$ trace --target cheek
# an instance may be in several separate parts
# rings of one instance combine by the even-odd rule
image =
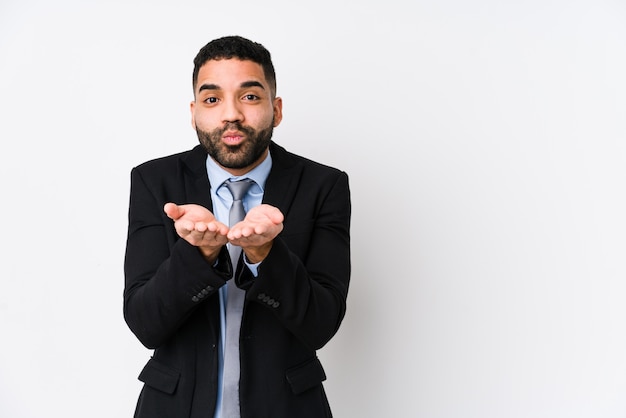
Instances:
[[[199,111],[195,111],[192,116],[192,121],[194,122],[194,126],[203,130],[207,131],[212,129],[217,125],[214,119],[210,113]]]
[[[273,107],[268,110],[265,110],[256,115],[255,125],[260,128],[265,128],[273,125],[274,117]]]

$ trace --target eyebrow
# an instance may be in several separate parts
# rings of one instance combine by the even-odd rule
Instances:
[[[204,90],[219,90],[220,88],[218,85],[214,84],[204,84],[199,87],[198,92],[200,92]]]
[[[264,90],[265,90],[265,88],[260,82],[256,81],[244,81],[246,82],[242,82],[240,86],[241,88],[258,87]],[[204,84],[199,87],[198,92],[202,92],[204,90],[221,90],[221,88],[216,84]]]
[[[259,82],[257,81],[245,81],[247,82],[243,82],[241,85],[242,88],[257,87],[261,88],[261,89],[265,90],[264,86]]]

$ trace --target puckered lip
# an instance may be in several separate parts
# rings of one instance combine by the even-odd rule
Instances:
[[[231,145],[237,145],[241,143],[244,139],[244,137],[245,137],[243,133],[239,131],[227,131],[222,135],[222,139],[226,144]]]
[[[222,135],[223,139],[225,137],[243,137],[244,135],[242,132],[238,131],[227,131]]]

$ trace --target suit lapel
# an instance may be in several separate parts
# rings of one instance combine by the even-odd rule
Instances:
[[[266,182],[263,200],[264,203],[274,206],[280,209],[283,214],[287,214],[295,196],[302,171],[302,165],[295,159],[283,148],[272,142],[270,149],[272,157],[272,168]]]
[[[188,154],[183,157],[181,162],[186,167],[185,186],[185,195],[187,199],[187,203],[194,203],[206,207],[208,210],[213,211],[212,202],[210,192],[210,185],[206,168],[206,162],[207,154],[199,144]]]

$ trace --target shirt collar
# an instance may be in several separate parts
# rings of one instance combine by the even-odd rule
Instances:
[[[272,166],[272,159],[269,149],[266,158],[257,166],[246,174],[239,176],[234,176],[225,170],[220,166],[207,154],[206,164],[207,172],[211,186],[216,190],[227,180],[230,179],[234,181],[246,178],[251,178],[264,192],[265,183],[266,181]]]

